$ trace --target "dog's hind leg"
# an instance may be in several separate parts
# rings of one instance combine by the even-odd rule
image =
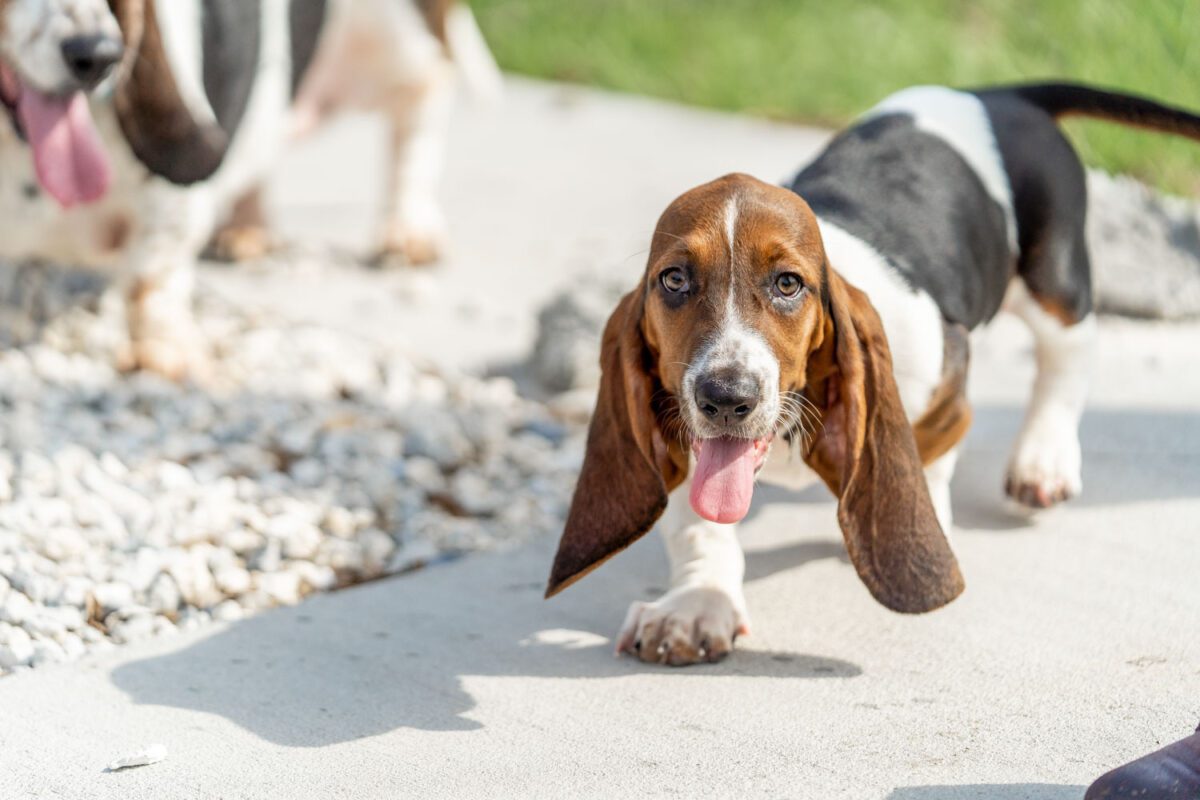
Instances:
[[[719,661],[731,652],[735,638],[748,630],[748,619],[742,585],[745,566],[744,555],[737,537],[736,525],[717,524],[700,518],[692,509],[689,502],[690,481],[686,481],[672,493],[666,513],[659,524],[666,545],[671,571],[671,589],[655,602],[636,602],[631,605],[617,639],[616,653],[628,652],[647,662],[678,666],[707,661]]]
[[[396,88],[386,107],[391,125],[391,170],[380,255],[382,261],[396,260],[412,265],[424,265],[438,260],[445,246],[446,226],[437,198],[445,154],[446,141],[454,94],[454,77],[449,61],[432,66],[420,82]]]
[[[1046,508],[1076,495],[1082,490],[1080,445],[1078,431],[1086,397],[1096,328],[1094,314],[1090,312],[1075,320],[1051,299],[1034,293],[1022,277],[1013,281],[1004,306],[1023,319],[1033,334],[1037,371],[1029,407],[1010,460],[1006,482],[1006,494],[1024,507],[1035,509]]]

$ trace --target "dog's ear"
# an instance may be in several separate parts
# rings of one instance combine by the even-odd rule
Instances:
[[[120,127],[134,154],[150,171],[176,184],[187,185],[209,178],[220,167],[229,145],[227,135],[214,120],[200,122],[186,105],[170,66],[156,12],[156,0],[107,0],[125,39],[126,56],[119,75],[114,101]]]
[[[602,373],[595,411],[591,421],[583,465],[546,590],[546,598],[556,594],[641,537],[652,527],[666,507],[668,491],[685,478],[686,466],[679,467],[680,455],[671,453],[660,432],[652,405],[654,390],[652,359],[641,330],[644,301],[642,288],[625,296],[609,319],[603,335],[600,360]]]
[[[829,270],[823,341],[809,359],[808,397],[822,412],[822,426],[808,443],[804,458],[839,498],[838,517],[851,561],[868,590],[881,604],[900,613],[927,612],[949,603],[964,590],[960,569],[937,519],[928,490],[912,430],[901,403],[893,375],[890,353],[880,319],[866,295]]]

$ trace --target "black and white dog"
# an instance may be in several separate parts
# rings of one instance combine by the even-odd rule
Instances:
[[[798,489],[819,476],[838,498],[838,519],[852,564],[873,596],[889,608],[914,614],[951,602],[966,585],[945,535],[952,525],[949,485],[972,412],[966,394],[968,332],[1007,306],[1029,325],[1035,341],[1038,377],[1007,471],[1007,494],[1027,507],[1046,508],[1081,491],[1079,431],[1095,329],[1085,228],[1086,190],[1084,168],[1055,121],[1065,115],[1085,115],[1200,138],[1200,116],[1137,97],[1071,84],[1039,84],[970,91],[928,86],[906,89],[886,99],[840,134],[783,188],[743,175],[726,176],[686,191],[655,223],[646,272],[609,318],[601,349],[602,378],[583,466],[546,594],[565,588],[646,532],[663,513],[672,588],[657,601],[632,603],[616,645],[646,661],[681,664],[720,659],[749,624],[743,589],[744,561],[735,526],[748,512],[756,480]]]
[[[91,266],[119,266],[128,312],[132,363],[178,377],[196,371],[206,360],[190,314],[194,261],[221,221],[236,207],[242,223],[256,224],[257,187],[288,141],[345,107],[380,109],[389,117],[393,134],[390,195],[380,251],[418,264],[436,259],[444,239],[444,223],[434,197],[441,165],[456,65],[475,91],[490,95],[499,90],[499,74],[467,7],[447,0],[0,0],[0,97],[12,124],[0,124],[0,258],[52,260]]]

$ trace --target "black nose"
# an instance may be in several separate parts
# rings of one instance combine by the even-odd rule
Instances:
[[[66,64],[71,74],[84,89],[92,89],[107,77],[114,65],[119,62],[123,54],[123,44],[120,39],[102,35],[84,35],[65,39],[61,44],[61,50]]]
[[[730,424],[748,416],[756,407],[758,403],[759,388],[757,381],[746,375],[727,375],[708,376],[697,381],[695,392],[695,400],[700,411],[712,420]]]

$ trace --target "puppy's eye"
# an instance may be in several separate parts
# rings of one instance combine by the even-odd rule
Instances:
[[[665,270],[660,276],[660,281],[665,290],[671,293],[682,293],[690,290],[690,282],[686,274],[683,269],[676,267]]]
[[[803,287],[802,279],[796,274],[789,272],[785,272],[776,277],[774,286],[776,291],[781,297],[789,299],[793,298],[798,295]]]

